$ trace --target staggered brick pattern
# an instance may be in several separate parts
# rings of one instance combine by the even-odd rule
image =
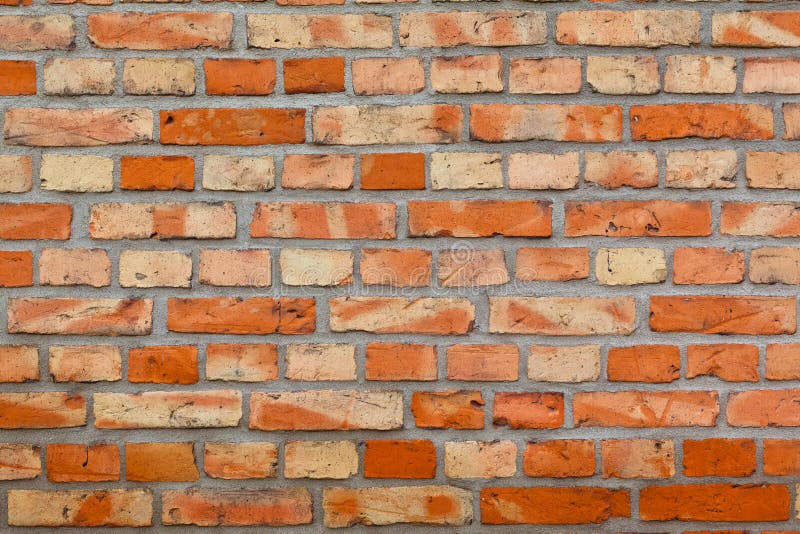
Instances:
[[[262,524],[300,530],[395,524],[397,533],[449,524],[460,532],[698,532],[800,532],[797,478],[800,473],[800,345],[795,338],[800,277],[800,9],[796,2],[458,2],[359,0],[279,0],[272,2],[64,0],[0,0],[0,102],[3,130],[0,173],[0,529],[19,527],[229,527],[245,533]]]

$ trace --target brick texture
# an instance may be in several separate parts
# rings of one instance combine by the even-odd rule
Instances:
[[[800,348],[796,302],[800,278],[800,9],[793,0],[577,0],[480,2],[473,0],[0,0],[0,531],[121,528],[131,531],[321,532],[332,528],[382,532],[689,533],[800,533]]]

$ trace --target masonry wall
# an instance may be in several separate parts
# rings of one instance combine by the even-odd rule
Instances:
[[[396,533],[447,525],[460,532],[799,532],[796,479],[800,471],[800,344],[796,343],[796,287],[800,282],[800,150],[800,14],[796,2],[415,2],[320,0],[153,2],[0,0],[0,88],[3,130],[0,169],[0,527],[134,527],[181,531],[197,526],[248,532],[263,524],[300,532],[378,524]]]

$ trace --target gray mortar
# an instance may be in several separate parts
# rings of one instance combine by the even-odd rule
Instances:
[[[80,287],[37,287],[1,290],[0,308],[5,308],[8,297],[146,297],[155,299],[152,336],[121,338],[0,334],[0,344],[39,344],[41,383],[0,384],[0,392],[69,391],[87,397],[88,425],[80,428],[0,431],[0,441],[42,444],[143,441],[193,441],[201,474],[203,441],[273,441],[280,445],[287,440],[431,439],[437,447],[437,477],[432,480],[365,480],[359,475],[347,481],[274,479],[226,481],[203,477],[196,483],[50,483],[45,479],[0,482],[5,489],[153,488],[155,531],[206,532],[210,529],[160,526],[160,491],[197,486],[212,488],[257,488],[307,486],[314,497],[314,525],[279,530],[322,532],[322,488],[448,484],[474,491],[475,519],[471,526],[455,528],[409,527],[354,527],[355,531],[562,532],[658,532],[709,529],[800,529],[800,522],[756,523],[645,522],[638,519],[638,489],[652,484],[715,483],[774,483],[790,485],[794,502],[796,477],[766,477],[760,468],[751,478],[686,477],[681,474],[682,439],[737,437],[756,439],[761,466],[761,438],[798,438],[795,428],[733,428],[725,424],[725,401],[731,391],[798,387],[797,382],[728,383],[707,377],[664,384],[613,383],[606,381],[604,362],[599,381],[579,384],[532,383],[526,377],[527,348],[533,344],[571,345],[597,343],[607,347],[649,343],[670,343],[682,346],[682,367],[685,371],[685,345],[693,343],[753,343],[761,347],[761,377],[765,344],[792,341],[798,336],[729,336],[651,333],[647,324],[648,295],[797,295],[793,285],[674,286],[671,269],[664,284],[627,287],[600,287],[594,278],[567,283],[515,282],[496,287],[469,289],[414,288],[397,291],[359,284],[325,290],[282,286],[277,271],[277,251],[283,247],[349,249],[355,252],[364,247],[424,248],[435,252],[452,247],[504,248],[513,279],[514,251],[521,246],[586,246],[596,248],[644,246],[665,249],[669,265],[676,246],[714,246],[743,249],[797,244],[797,240],[720,235],[718,221],[723,200],[770,201],[800,200],[796,192],[747,189],[743,169],[745,150],[797,151],[798,143],[783,141],[782,102],[800,101],[795,95],[741,94],[744,57],[795,57],[798,49],[744,49],[710,46],[711,13],[746,9],[769,10],[798,9],[798,2],[765,3],[713,2],[593,3],[587,2],[534,3],[511,0],[496,2],[430,2],[387,4],[356,4],[349,0],[342,6],[279,7],[270,3],[193,2],[177,4],[50,5],[38,0],[30,7],[3,7],[1,14],[40,15],[66,12],[76,17],[76,50],[2,54],[4,59],[36,59],[38,96],[2,98],[3,107],[93,108],[98,107],[147,107],[155,110],[188,107],[305,107],[307,139],[311,139],[310,108],[321,105],[454,103],[464,107],[464,142],[452,145],[320,146],[311,144],[243,147],[201,147],[149,145],[81,148],[39,148],[2,146],[2,153],[34,155],[34,187],[30,193],[0,196],[1,202],[66,202],[75,206],[71,241],[3,241],[4,250],[35,250],[35,265],[40,249],[95,247],[107,249],[112,259],[112,286],[99,289]],[[605,190],[588,183],[569,191],[486,190],[482,191],[361,191],[357,184],[350,192],[281,190],[280,186],[265,193],[214,192],[200,189],[203,154],[274,155],[279,178],[283,154],[458,151],[523,152],[607,151],[620,149],[657,151],[661,179],[660,188]],[[219,342],[280,344],[280,374],[287,343],[315,342],[353,343],[357,348],[358,382],[293,382],[283,379],[263,383],[203,382],[190,386],[126,383],[54,384],[48,380],[47,346],[51,345],[112,343],[126,349],[153,344],[197,344],[200,349],[200,371],[203,378],[205,345]],[[700,54],[736,56],[739,82],[735,95],[656,94],[645,96],[614,96],[593,93],[586,82],[578,95],[513,95],[507,94],[437,95],[427,80],[431,57],[498,53],[506,59],[505,81],[508,58],[586,55],[655,55],[663,79],[666,55]],[[770,105],[775,115],[775,141],[752,141],[680,139],[653,143],[632,141],[626,123],[622,143],[571,143],[561,142],[481,143],[468,141],[468,103],[618,103],[626,116],[631,105],[650,103],[707,102],[744,102]],[[405,398],[405,429],[396,431],[320,432],[248,432],[248,392],[329,389],[402,390]],[[676,440],[676,476],[667,480],[625,480],[600,478],[538,479],[522,475],[521,452],[527,440],[647,438]],[[370,341],[399,341],[438,344],[440,378],[445,376],[444,346],[456,343],[516,343],[520,348],[520,381],[511,383],[429,382],[368,383],[363,377],[364,347]],[[629,336],[554,337],[529,335],[489,335],[487,295],[635,296],[637,308],[636,332]],[[317,296],[318,332],[309,336],[199,335],[171,333],[166,330],[166,298],[173,296],[308,296]],[[595,486],[631,489],[631,519],[612,519],[600,526],[481,526],[478,489],[493,486]],[[345,295],[470,296],[476,307],[476,329],[468,336],[389,335],[325,332],[329,314],[326,297]],[[417,199],[540,199],[553,201],[553,235],[550,239],[493,237],[482,239],[427,238],[406,239],[405,202]],[[715,234],[708,238],[564,238],[563,201],[610,199],[712,200]],[[237,428],[109,430],[93,428],[92,392],[187,391],[237,388],[245,393],[243,418]],[[237,239],[198,241],[191,240],[95,241],[88,237],[89,205],[100,202],[177,202],[224,200],[237,203]],[[398,203],[397,241],[250,239],[248,229],[255,202],[267,200],[353,202],[388,201]],[[111,11],[199,11],[235,13],[232,50],[137,51],[93,49],[86,36],[86,15]],[[721,396],[717,428],[572,428],[571,397],[578,391],[667,390],[717,390]],[[684,9],[702,13],[701,47],[666,46],[659,49],[561,46],[554,43],[556,14],[564,10]],[[400,48],[396,34],[400,13],[432,11],[487,11],[502,9],[547,11],[548,44],[501,48],[464,46],[444,49]],[[381,50],[270,50],[246,48],[245,15],[249,13],[377,13],[394,17],[394,47]],[[668,150],[699,149],[737,149],[739,160],[736,189],[695,191],[663,188],[664,156]],[[203,247],[272,249],[273,286],[265,289],[206,287],[197,282],[199,249]],[[475,431],[415,429],[409,406],[412,391],[480,389],[486,402],[484,430]],[[41,153],[108,155],[115,159],[115,191],[111,193],[60,193],[38,189],[38,164]],[[493,440],[512,439],[518,446],[517,473],[512,479],[450,480],[443,475],[443,442],[453,440]],[[205,97],[201,63],[205,57],[276,58],[277,82],[274,95],[263,97]],[[140,57],[190,58],[195,61],[197,88],[195,97],[124,96],[121,83],[122,59]],[[120,289],[117,278],[119,252],[126,249],[189,251],[194,261],[192,288]],[[43,94],[43,63],[55,57],[115,57],[117,77],[115,96],[54,97]],[[565,427],[555,430],[524,431],[492,427],[490,406],[495,391],[559,391],[565,394]],[[195,192],[123,192],[118,189],[120,155],[194,155],[196,168]],[[426,69],[426,90],[416,95],[354,96],[349,64],[355,58],[421,56]],[[282,95],[282,58],[338,56],[346,57],[346,90],[344,94]],[[0,525],[6,525],[6,500],[0,499]],[[4,526],[3,531],[48,532],[52,529],[14,529]],[[254,532],[254,527],[224,529],[231,532]],[[5,314],[0,314],[0,332],[5,332]]]

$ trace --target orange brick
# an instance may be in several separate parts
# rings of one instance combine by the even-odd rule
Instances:
[[[744,278],[744,252],[735,250],[731,252],[721,248],[697,248],[682,247],[675,249],[673,262],[673,283],[678,284],[715,284],[740,283]]]
[[[191,384],[198,382],[197,353],[197,348],[193,346],[152,346],[135,349],[131,349],[128,353],[128,380],[133,383]]]
[[[431,269],[432,253],[426,250],[416,249],[363,249],[361,252],[360,271],[362,282],[366,285],[382,285],[396,287],[420,287],[429,286],[431,281]]]
[[[687,365],[686,374],[687,378],[694,378],[700,376],[714,376],[726,381],[743,381],[754,382],[758,381],[758,373],[759,351],[757,346],[742,344],[709,344],[707,345],[688,345],[687,350]]]
[[[426,479],[434,478],[436,470],[436,450],[433,443],[427,440],[367,440],[365,444],[364,459],[364,478],[371,478]]]
[[[677,346],[667,345],[639,345],[627,347],[610,347],[608,354],[607,373],[609,381],[667,383],[676,380],[680,377],[680,351]]]
[[[447,348],[446,354],[447,362],[447,378],[451,380],[474,381],[514,381],[518,380],[519,350],[516,345],[452,345]]]
[[[206,59],[203,64],[205,79],[206,93],[210,95],[229,96],[260,96],[272,94],[276,83],[276,68],[275,59]]]
[[[534,429],[557,428],[563,425],[564,419],[564,398],[562,393],[519,393],[497,392],[494,397],[492,423],[496,426],[507,426],[512,429]]]
[[[756,447],[754,441],[747,439],[730,439],[713,438],[702,440],[683,440],[683,458],[684,474],[691,477],[720,476],[745,477],[753,474],[756,469]]]
[[[589,440],[550,440],[552,441],[528,442],[523,453],[523,470],[526,476],[534,477],[563,478],[572,477],[586,477],[591,476],[596,472],[594,443]]]
[[[36,73],[34,61],[11,60],[2,60],[0,63],[0,96],[32,95],[36,94]]]
[[[437,359],[435,347],[428,345],[372,342],[367,344],[366,351],[365,372],[367,380],[382,381],[431,381],[437,379]]]
[[[194,189],[194,160],[187,156],[123,156],[120,160],[120,188],[126,190],[181,190],[190,191]]]
[[[449,391],[427,392],[415,392],[412,397],[411,404],[411,410],[417,427],[421,428],[458,429],[482,429],[484,425],[483,399],[480,391],[451,390]]]
[[[383,154],[377,153],[375,154],[362,154],[361,159],[361,188],[371,190],[392,190],[425,189],[425,155],[420,153],[389,153]]]
[[[305,109],[295,109],[249,108],[243,109],[231,108],[192,109],[164,110],[160,112],[161,136],[161,143],[168,145],[241,145],[296,144],[305,142]]]
[[[0,287],[24,287],[33,285],[33,259],[31,251],[0,251]]]
[[[628,490],[587,487],[522,487],[482,488],[480,493],[481,521],[485,524],[531,524],[542,525],[565,524],[598,524],[615,517],[630,517],[630,495]]]
[[[199,474],[196,466],[192,443],[125,443],[125,476],[127,481],[142,482],[185,482],[198,480]]]
[[[116,445],[51,444],[46,446],[46,467],[48,480],[55,482],[86,482],[117,481],[120,477],[120,458],[119,451]]]
[[[345,62],[343,57],[330,57],[327,58],[287,59],[283,61],[284,79],[284,89],[287,94],[344,92],[345,68]]]

